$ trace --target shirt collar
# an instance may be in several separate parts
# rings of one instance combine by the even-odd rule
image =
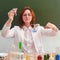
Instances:
[[[30,25],[29,27],[23,26],[23,29],[26,30],[31,30],[32,28]]]

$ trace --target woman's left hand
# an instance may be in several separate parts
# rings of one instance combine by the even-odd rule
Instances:
[[[49,28],[55,30],[53,31],[58,31],[57,25],[56,27],[54,24],[53,24],[49,22],[48,22],[45,27],[45,28]]]

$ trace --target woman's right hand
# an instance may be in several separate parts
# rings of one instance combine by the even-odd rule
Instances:
[[[8,27],[12,25],[11,24],[13,20],[15,13],[16,15],[17,9],[18,8],[14,8],[8,12],[8,19],[6,23],[6,27],[7,25]]]
[[[8,12],[8,16],[9,20],[13,21],[14,15],[16,14],[17,10],[17,8],[14,8]]]

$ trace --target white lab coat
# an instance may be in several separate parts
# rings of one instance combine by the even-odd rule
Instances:
[[[17,51],[18,49],[18,42],[21,41],[22,41],[23,45],[22,49],[23,53],[24,51],[27,52],[32,52],[30,51],[35,52],[40,52],[38,51],[44,52],[43,46],[42,41],[41,43],[42,37],[43,35],[52,36],[56,34],[56,32],[51,29],[46,29],[38,24],[35,28],[35,31],[34,28],[30,27],[28,28],[25,26],[23,26],[23,28],[18,27],[20,26],[14,26],[14,27],[10,29],[10,27],[7,27],[5,24],[2,30],[2,36],[7,37],[5,38],[13,37],[14,39],[14,44]],[[29,49],[29,43],[31,45]],[[26,43],[27,41],[27,45]],[[31,42],[33,43],[30,43]],[[27,47],[26,48],[26,46],[27,46]]]

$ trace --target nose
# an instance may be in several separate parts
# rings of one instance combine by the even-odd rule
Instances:
[[[28,17],[28,14],[25,16]]]

